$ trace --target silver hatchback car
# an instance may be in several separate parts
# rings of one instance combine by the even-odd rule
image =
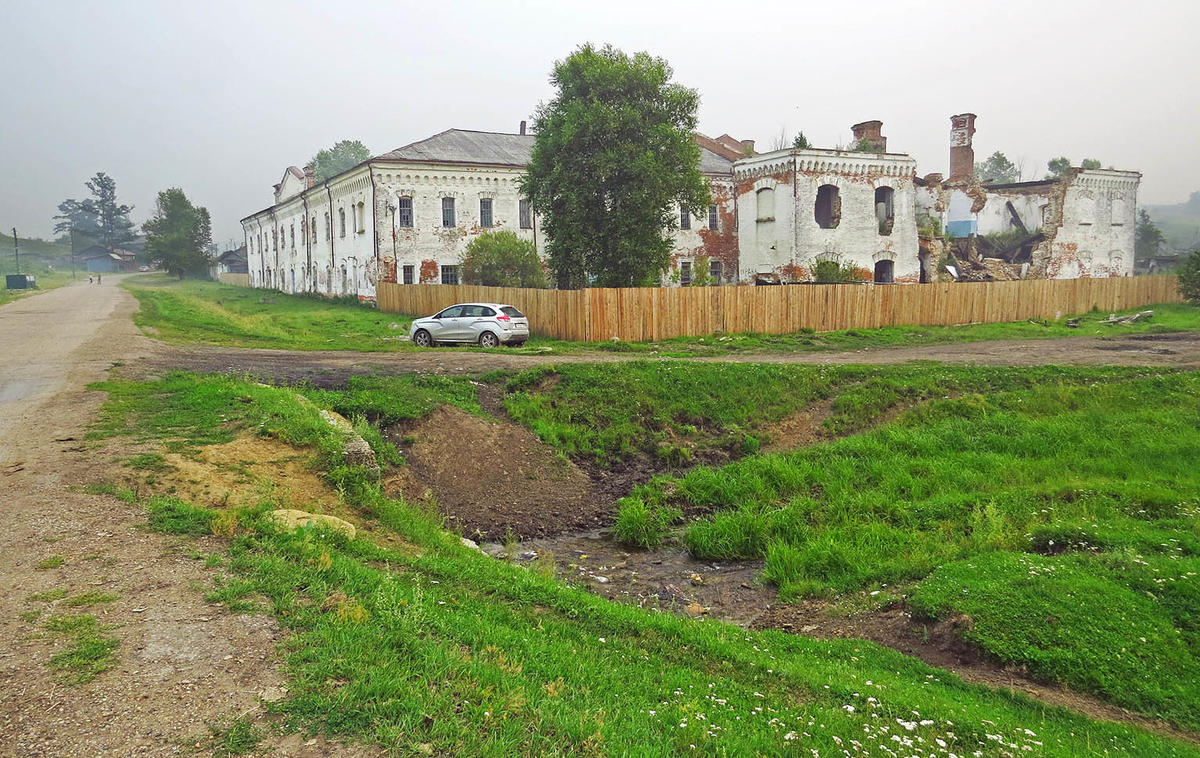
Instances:
[[[523,344],[529,338],[529,323],[525,315],[512,305],[492,303],[466,303],[453,305],[428,318],[417,319],[412,322],[410,333],[411,340],[419,347],[432,347],[439,343],[471,343],[486,347],[495,347],[501,344],[516,346]]]

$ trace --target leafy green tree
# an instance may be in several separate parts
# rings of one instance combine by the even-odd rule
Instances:
[[[1071,162],[1069,158],[1065,156],[1060,157],[1049,160],[1047,165],[1051,178],[1057,178],[1062,176],[1067,170],[1071,168]]]
[[[1200,248],[1196,248],[1184,259],[1177,271],[1179,292],[1185,300],[1193,305],[1200,305]]]
[[[463,283],[490,286],[537,288],[546,288],[548,284],[545,272],[533,242],[521,239],[512,231],[502,230],[481,234],[467,245],[460,263]]]
[[[975,163],[975,173],[981,182],[1004,183],[1018,182],[1020,175],[1020,169],[1001,152],[997,151],[981,163]]]
[[[599,49],[586,44],[555,65],[550,79],[557,92],[550,102],[539,105],[533,122],[537,137],[521,189],[541,215],[548,240],[548,262],[558,288],[571,289],[591,284],[612,287],[650,285],[659,279],[668,266],[673,242],[669,233],[678,226],[680,207],[697,214],[704,214],[710,201],[708,186],[698,168],[700,149],[694,140],[698,93],[671,81],[673,71],[666,61],[643,52],[630,56],[608,45]]]
[[[146,236],[146,247],[151,260],[170,273],[182,279],[186,275],[194,275],[202,273],[209,263],[208,247],[212,240],[210,215],[205,207],[195,206],[180,189],[172,188],[158,193],[155,212],[152,218],[142,225]]]
[[[93,197],[79,201],[69,198],[58,206],[59,213],[53,217],[59,221],[54,228],[56,232],[69,234],[73,232],[111,249],[136,240],[135,224],[128,217],[134,206],[117,203],[115,181],[103,172],[99,172],[85,184]]]
[[[794,139],[792,147],[795,149],[808,149],[812,146],[804,133],[801,130]]]
[[[1100,169],[1103,166],[1099,160],[1090,158],[1088,159],[1084,159],[1081,164],[1081,168],[1088,170]]]
[[[857,141],[852,149],[855,152],[876,153],[880,153],[884,152],[882,147],[865,138],[864,136]]]
[[[1135,260],[1148,258],[1157,255],[1166,240],[1160,229],[1153,222],[1147,210],[1143,208],[1138,210],[1138,216],[1135,228]]]
[[[371,156],[369,151],[360,140],[343,140],[334,144],[331,148],[319,150],[310,162],[314,169],[314,176],[317,181],[323,181],[368,160]]]

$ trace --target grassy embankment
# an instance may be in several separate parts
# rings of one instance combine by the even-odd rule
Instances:
[[[54,243],[33,239],[20,239],[21,262],[20,273],[35,275],[37,290],[9,290],[4,287],[4,275],[16,272],[16,260],[13,252],[11,236],[0,235],[0,305],[28,295],[53,289],[88,276],[80,261],[76,263],[77,268],[73,278],[71,271],[70,249]]]
[[[928,399],[892,423],[864,434],[785,453],[751,455],[722,467],[700,466],[654,480],[621,502],[615,534],[632,544],[653,545],[673,535],[693,554],[706,559],[765,558],[765,576],[786,599],[877,594],[876,606],[908,596],[909,607],[929,618],[971,617],[964,636],[1003,662],[1026,667],[1037,677],[1103,696],[1122,706],[1164,718],[1194,730],[1200,726],[1200,576],[1200,375],[1146,369],[1078,368],[991,369],[944,366],[874,367],[800,367],[634,363],[617,366],[562,366],[548,382],[549,371],[528,372],[510,383],[509,410],[547,441],[567,452],[609,462],[633,455],[704,447],[754,439],[755,428],[819,397],[833,397],[823,428],[829,435],[864,429],[891,409]]]
[[[558,582],[547,564],[534,571],[497,561],[465,547],[427,512],[386,497],[366,470],[347,467],[339,456],[340,439],[290,391],[232,379],[174,374],[152,383],[106,382],[110,400],[98,435],[128,433],[186,449],[250,430],[317,449],[319,466],[359,513],[365,528],[355,540],[318,528],[281,533],[263,516],[267,510],[284,505],[267,492],[259,506],[227,516],[164,497],[148,503],[157,529],[188,534],[216,528],[233,535],[212,596],[234,610],[271,612],[291,635],[283,647],[290,680],[288,698],[270,706],[291,729],[315,730],[392,748],[400,754],[539,755],[827,755],[863,745],[873,753],[933,753],[1072,756],[1101,753],[1147,756],[1200,754],[1195,747],[1125,726],[1099,723],[1013,695],[978,688],[892,651],[857,641],[820,642],[775,632],[752,632],[720,623],[694,621],[610,602]],[[393,414],[416,413],[438,401],[442,387],[428,387],[423,406],[405,409],[391,401]],[[363,408],[382,405],[378,396],[357,402]],[[455,401],[453,389],[440,400]]]
[[[142,304],[135,323],[167,341],[300,350],[349,350],[384,352],[416,350],[406,339],[412,316],[377,312],[373,307],[344,299],[297,296],[270,291],[195,281],[176,282],[163,276],[145,276],[124,282]],[[634,343],[619,342],[577,343],[533,337],[521,351],[549,350],[564,354],[593,350],[670,357],[680,357],[750,353],[823,351],[1005,339],[1031,339],[1073,336],[1100,336],[1161,331],[1200,330],[1200,310],[1177,305],[1156,305],[1153,322],[1112,326],[1095,323],[1108,314],[1085,314],[1080,328],[1067,328],[1065,319],[1037,324],[1026,322],[945,327],[895,327],[820,333],[807,332],[785,335],[726,335]]]

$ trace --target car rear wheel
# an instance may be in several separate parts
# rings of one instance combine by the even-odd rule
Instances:
[[[479,339],[480,346],[486,348],[493,348],[499,346],[499,339],[493,332],[484,332]]]
[[[428,331],[423,329],[416,332],[413,338],[413,342],[419,347],[426,348],[434,346],[434,342]]]

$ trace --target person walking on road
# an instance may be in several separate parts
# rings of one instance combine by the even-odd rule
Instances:
[[[96,284],[100,284],[102,279],[102,274],[98,273],[96,278],[97,280]]]
[[[93,284],[94,282],[94,277],[90,276],[89,277],[89,284]]]

